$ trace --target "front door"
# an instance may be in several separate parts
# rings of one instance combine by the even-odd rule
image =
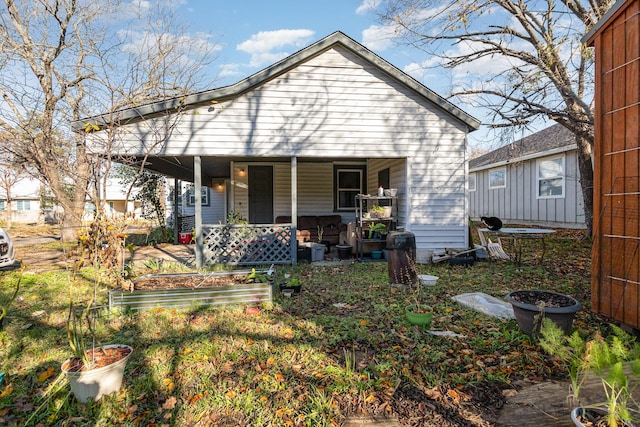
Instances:
[[[269,224],[273,223],[273,166],[248,166],[248,188],[249,210],[249,222],[253,224]]]

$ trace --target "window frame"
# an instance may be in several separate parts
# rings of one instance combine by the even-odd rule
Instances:
[[[506,167],[497,167],[499,168],[495,168],[488,171],[489,188],[490,190],[499,189],[505,189],[507,186],[507,171]],[[502,172],[504,177],[504,183],[500,185],[492,185],[492,174],[496,173],[498,172]]]
[[[25,200],[19,199],[21,200],[16,200],[16,211],[20,211],[18,212],[25,211],[29,211],[31,210],[30,205],[30,200]]]
[[[334,212],[355,212],[357,206],[355,206],[355,196],[353,202],[353,206],[340,206],[340,192],[352,192],[356,191],[360,194],[366,193],[366,165],[335,164],[334,167],[334,175],[333,179],[334,183],[333,189],[334,205]],[[360,177],[360,182],[359,189],[351,188],[339,188],[339,174],[342,172],[358,172]]]
[[[566,158],[564,154],[560,154],[558,155],[545,157],[536,160],[536,199],[558,199],[566,197]],[[561,179],[561,194],[557,195],[542,195],[540,185],[542,180],[554,180],[556,179]],[[557,176],[541,178],[540,173],[540,166],[545,162],[552,162],[560,160],[561,168],[561,174]]]
[[[195,206],[195,185],[191,184],[187,186],[187,190],[186,205],[189,206]],[[206,186],[201,186],[202,206],[210,206],[209,188]]]
[[[474,172],[468,174],[468,191],[471,192],[475,192],[477,188],[477,174]],[[471,182],[473,182],[473,186],[472,187]]]

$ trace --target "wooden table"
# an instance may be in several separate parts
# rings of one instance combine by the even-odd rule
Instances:
[[[503,238],[512,239],[514,243],[514,252],[512,256],[513,260],[519,263],[522,261],[522,244],[523,240],[530,240],[532,239],[541,241],[541,246],[540,263],[543,260],[546,248],[545,239],[550,234],[555,233],[556,230],[536,228],[502,228],[496,231],[485,228],[480,228],[478,232],[482,246],[487,247],[488,236],[493,235],[499,239]]]

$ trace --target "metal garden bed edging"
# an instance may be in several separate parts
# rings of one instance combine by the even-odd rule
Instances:
[[[156,308],[170,308],[225,305],[251,303],[272,302],[274,289],[277,285],[275,281],[275,270],[269,270],[255,271],[259,273],[267,273],[271,271],[272,280],[268,283],[237,283],[219,286],[140,290],[128,291],[119,289],[109,291],[109,310],[118,307],[134,310]],[[219,272],[207,274],[192,273],[180,274],[161,274],[144,276],[140,278],[153,276],[155,278],[183,276],[188,277],[202,277],[203,280],[213,276],[217,277],[234,276],[251,273],[250,270]]]

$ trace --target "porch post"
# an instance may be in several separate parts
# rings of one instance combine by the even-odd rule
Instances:
[[[291,160],[291,221],[293,226],[291,240],[292,238],[292,252],[291,256],[293,261],[293,264],[297,264],[297,238],[296,234],[297,226],[297,163],[297,157],[292,157]]]
[[[201,163],[201,156],[194,156],[194,178],[195,212],[195,246],[196,268],[201,268],[203,263],[203,250],[202,227],[202,200]]]
[[[180,225],[179,220],[180,220],[179,215],[179,203],[181,191],[181,182],[178,178],[174,178],[174,191],[173,206],[174,228],[174,244],[178,244],[179,240]]]

